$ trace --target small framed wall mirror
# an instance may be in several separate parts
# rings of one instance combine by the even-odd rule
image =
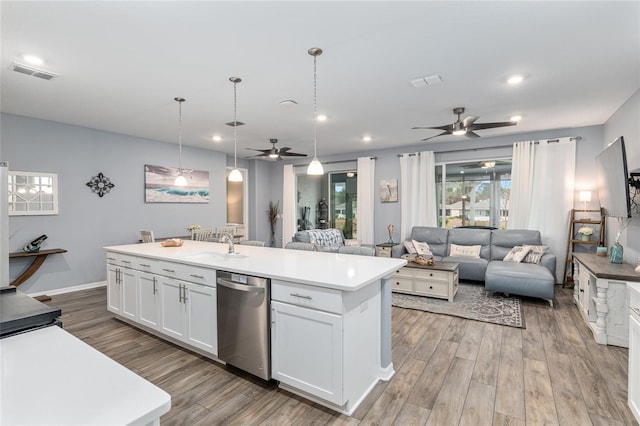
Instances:
[[[54,215],[58,214],[58,188],[57,184],[58,180],[57,174],[34,172],[8,171],[8,207],[10,216],[25,215]]]

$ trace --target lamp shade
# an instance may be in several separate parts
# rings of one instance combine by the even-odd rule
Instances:
[[[234,168],[230,173],[228,177],[228,181],[233,182],[241,182],[243,181],[243,177],[241,172],[236,168]]]
[[[175,179],[174,185],[177,186],[187,186],[187,181],[185,177],[181,174]]]
[[[307,170],[307,174],[310,175],[322,175],[324,174],[324,170],[322,165],[318,159],[314,157],[314,158],[309,165]]]
[[[579,201],[582,202],[590,202],[591,200],[591,191],[580,191],[579,194]]]

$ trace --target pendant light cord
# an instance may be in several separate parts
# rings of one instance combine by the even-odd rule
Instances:
[[[317,68],[316,64],[317,60],[317,56],[314,55],[314,92],[313,91],[314,97],[314,117],[313,115],[314,123],[314,159],[318,158],[317,157]]]
[[[181,106],[183,101],[182,100],[178,100],[179,106],[179,128],[178,132],[179,140],[179,175],[182,175],[182,169],[181,165],[182,161],[182,117]]]
[[[234,141],[234,169],[237,169],[237,122],[237,99],[236,88],[237,84],[238,83],[234,82],[234,123],[233,127]]]

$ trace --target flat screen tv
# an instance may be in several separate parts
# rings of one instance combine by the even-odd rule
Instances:
[[[600,201],[600,205],[605,209],[605,215],[610,217],[627,218],[631,217],[631,211],[629,185],[629,178],[624,140],[622,136],[620,136],[596,157],[596,162],[598,193]]]

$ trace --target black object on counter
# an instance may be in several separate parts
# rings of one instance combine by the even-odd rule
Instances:
[[[55,325],[62,326],[62,324],[58,318],[61,316],[61,309],[47,305],[38,301],[31,297],[16,291],[15,287],[9,286],[0,288],[0,338],[20,333],[47,326]]]

